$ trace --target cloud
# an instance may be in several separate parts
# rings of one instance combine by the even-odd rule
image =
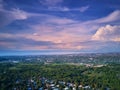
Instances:
[[[23,20],[27,19],[29,15],[28,14],[28,13],[19,9],[14,9],[10,12],[12,16],[12,17],[17,20]]]
[[[102,23],[104,23],[116,21],[120,20],[120,10],[117,10],[113,12],[107,16],[99,19],[95,20],[95,22]]]
[[[110,23],[115,22],[120,20],[120,10],[116,10],[114,11],[108,15],[104,17],[93,20],[86,21],[85,24],[91,24],[89,23],[95,24],[108,23]]]
[[[0,0],[0,9],[3,8],[3,0]]]
[[[1,9],[0,10],[0,18],[1,22],[0,23],[0,27],[7,25],[16,20],[24,20],[28,18],[29,17],[29,13],[26,12],[22,10],[13,8],[12,10],[6,10],[3,8]]]
[[[45,41],[41,40],[37,41],[29,38],[23,37],[23,36],[19,34],[13,35],[15,34],[11,34],[1,33],[0,36],[0,45],[2,48],[3,46],[5,50],[5,48],[12,49],[19,49],[17,48],[21,49],[25,49],[29,48],[30,49],[29,47],[31,47],[32,50],[33,48],[33,50],[38,48],[39,46],[39,49],[43,49],[44,48],[48,49],[50,47],[55,47],[53,46],[57,44],[50,41]]]
[[[23,49],[28,50],[26,49],[34,50],[49,49],[79,49],[84,48],[84,46],[78,45],[76,45],[72,42],[66,41],[70,39],[69,35],[66,36],[62,34],[63,35],[58,35],[60,36],[59,38],[57,34],[56,36],[50,36],[46,35],[40,36],[39,35],[35,33],[33,36],[29,34],[23,34],[25,35],[17,34],[14,35],[12,34],[1,33],[0,36],[0,46],[8,49]],[[65,39],[65,43],[64,41]]]
[[[0,11],[2,12],[1,16],[3,17],[3,22],[8,22],[4,25],[6,25],[17,20],[18,21],[23,20],[21,21],[26,24],[21,24],[27,26],[28,27],[24,30],[29,30],[29,33],[28,31],[23,33],[22,34],[15,31],[16,33],[17,34],[12,34],[13,36],[8,35],[6,34],[2,35],[0,34],[1,37],[0,42],[1,46],[9,46],[10,48],[21,49],[34,49],[38,50],[43,49],[80,49],[78,50],[92,48],[96,47],[96,49],[102,47],[103,43],[100,43],[100,41],[118,41],[120,40],[118,37],[113,39],[114,35],[110,35],[112,36],[110,40],[107,36],[108,40],[104,35],[104,39],[100,39],[100,37],[96,31],[96,35],[92,36],[93,33],[97,28],[99,33],[99,27],[102,26],[102,23],[116,22],[115,21],[120,18],[119,17],[118,15],[119,11],[117,10],[108,15],[108,16],[94,20],[84,21],[75,20],[63,17],[59,17],[52,15],[37,13],[29,13],[19,9],[13,9],[9,11],[4,9]],[[118,26],[114,26],[108,25],[108,26],[103,27],[106,29],[109,26],[109,28],[112,28],[114,33],[114,28],[112,27],[117,27],[118,29]],[[66,7],[65,7],[64,11],[75,10],[79,10],[80,12],[80,8],[78,9],[70,9]],[[105,44],[104,47],[105,45],[107,46],[109,44]],[[97,34],[99,37],[98,39]],[[119,36],[119,35],[120,34],[116,35]],[[92,41],[91,38],[91,36],[92,37]],[[63,9],[62,7],[61,10]],[[3,37],[4,35],[4,39]]]
[[[77,22],[71,19],[63,18],[51,18],[47,20],[49,23],[52,23],[60,25],[71,24]]]
[[[55,6],[53,7],[47,7],[49,8],[44,10],[53,11],[62,11],[65,12],[73,10],[67,7]]]
[[[15,35],[14,34],[0,33],[0,42],[14,43],[22,44],[35,45],[41,45],[39,46],[46,45],[51,45],[55,44],[49,41],[44,41],[40,40],[38,41],[28,38],[26,38],[26,37],[19,34]]]
[[[106,41],[116,41],[120,42],[120,26],[115,26],[107,25],[103,27],[100,27],[97,31],[93,36],[92,38],[93,40]]]
[[[49,7],[58,5],[62,3],[64,1],[62,0],[40,0],[40,3],[45,6],[49,6]]]
[[[83,6],[79,8],[70,8],[66,6],[55,6],[49,7],[46,9],[43,10],[54,11],[61,11],[65,12],[72,11],[77,11],[82,13],[86,11],[91,7],[87,5],[88,6]]]
[[[84,6],[80,8],[80,12],[86,12],[84,11],[88,10],[89,6]]]
[[[101,53],[108,52],[120,52],[120,42],[108,41],[105,42],[101,41],[90,41],[86,42],[83,42],[83,44],[86,48],[84,48],[81,50],[79,51],[88,52],[96,52],[100,53],[103,52]],[[86,47],[86,46],[87,46],[88,47]]]

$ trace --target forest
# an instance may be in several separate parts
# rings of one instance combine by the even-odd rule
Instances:
[[[105,66],[101,67],[87,67],[82,65],[78,65],[60,64],[51,64],[45,65],[41,63],[42,64],[30,63],[16,63],[18,64],[12,63],[0,63],[0,90],[46,90],[44,89],[50,90],[64,90],[65,87],[68,86],[67,84],[74,84],[75,90],[114,90],[120,90],[120,64],[109,64]],[[54,89],[50,88],[51,83],[52,85],[53,83],[55,88],[57,84],[59,87],[58,89]],[[67,90],[72,90],[69,85]],[[61,85],[60,82],[64,82],[65,83]],[[39,89],[42,87],[43,89]],[[79,88],[80,86],[81,88],[81,89]],[[87,88],[88,87],[89,85],[89,88]],[[44,79],[44,83],[43,81]],[[51,82],[52,80],[52,84]],[[84,88],[86,87],[86,89]]]

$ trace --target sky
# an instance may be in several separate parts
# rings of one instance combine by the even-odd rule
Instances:
[[[35,53],[33,54],[40,52],[40,53],[45,52],[63,52],[61,53],[70,52],[80,52],[87,53],[91,52],[93,53],[102,52],[100,53],[109,52],[120,52],[120,0],[0,0],[0,53],[1,55],[8,54],[15,54],[19,52],[23,52],[23,54],[28,53]]]

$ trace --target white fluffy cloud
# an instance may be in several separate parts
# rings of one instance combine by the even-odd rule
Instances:
[[[97,31],[93,36],[92,39],[94,40],[107,41],[120,41],[120,26],[115,26],[107,25],[103,27],[100,27]]]

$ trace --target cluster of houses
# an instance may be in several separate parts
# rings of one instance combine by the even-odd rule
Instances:
[[[27,90],[91,90],[91,87],[88,85],[85,86],[81,85],[77,86],[75,85],[77,84],[63,81],[60,81],[50,80],[44,77],[40,78],[39,77],[40,85],[41,83],[40,87],[35,79],[31,79],[27,80],[26,86]],[[17,87],[14,87],[13,90],[23,90],[22,87],[18,89]],[[21,82],[18,80],[17,79],[16,84],[19,84]]]

